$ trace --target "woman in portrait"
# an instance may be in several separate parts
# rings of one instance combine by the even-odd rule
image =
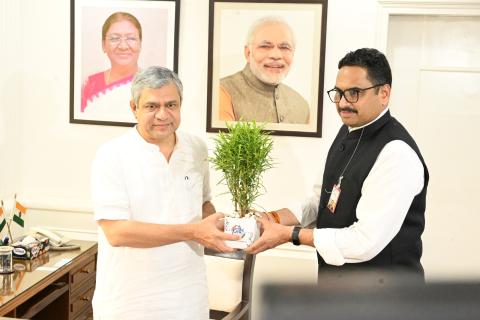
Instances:
[[[138,70],[138,60],[141,49],[142,39],[142,29],[140,24],[136,17],[129,13],[125,12],[115,12],[107,18],[102,27],[102,49],[110,61],[110,68],[104,71],[88,76],[82,85],[81,104],[81,112],[102,120],[134,122],[134,118],[129,107],[128,102],[130,99],[130,84],[135,74]]]

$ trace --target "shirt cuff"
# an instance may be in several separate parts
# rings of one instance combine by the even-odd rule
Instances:
[[[331,228],[325,228],[319,229],[315,228],[313,232],[314,241],[314,245],[317,251],[326,263],[331,265],[340,266],[345,264],[345,260],[339,249],[337,247],[335,241],[336,234],[336,230]]]
[[[298,202],[294,202],[296,203],[293,203],[289,206],[287,207],[294,215],[300,224],[302,221],[302,207]]]

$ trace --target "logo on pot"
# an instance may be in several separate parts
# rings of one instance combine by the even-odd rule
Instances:
[[[238,235],[243,236],[244,232],[244,231],[240,225],[234,225],[232,228],[232,233],[233,235],[237,234]]]

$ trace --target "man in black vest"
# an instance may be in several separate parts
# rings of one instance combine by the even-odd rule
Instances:
[[[261,238],[245,251],[249,253],[257,253],[290,241],[297,245],[301,244],[313,246],[317,249],[319,271],[380,269],[412,271],[423,278],[423,270],[420,260],[422,253],[422,235],[425,224],[426,193],[429,177],[427,167],[415,142],[403,126],[391,116],[388,106],[392,82],[391,70],[385,55],[375,49],[363,48],[347,54],[339,63],[335,87],[327,92],[335,106],[344,124],[340,129],[328,152],[321,185],[316,186],[314,195],[307,199],[299,212],[285,208],[275,211],[259,214],[263,230]],[[301,222],[301,226],[290,227]]]

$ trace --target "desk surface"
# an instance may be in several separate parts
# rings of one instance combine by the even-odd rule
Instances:
[[[32,260],[27,260],[13,259],[15,272],[10,274],[1,274],[0,278],[2,285],[0,292],[0,310],[16,298],[29,290],[29,289],[43,281],[46,281],[49,277],[67,272],[72,261],[78,257],[96,246],[96,242],[76,240],[72,240],[72,243],[80,245],[80,249],[69,251],[50,251]]]

